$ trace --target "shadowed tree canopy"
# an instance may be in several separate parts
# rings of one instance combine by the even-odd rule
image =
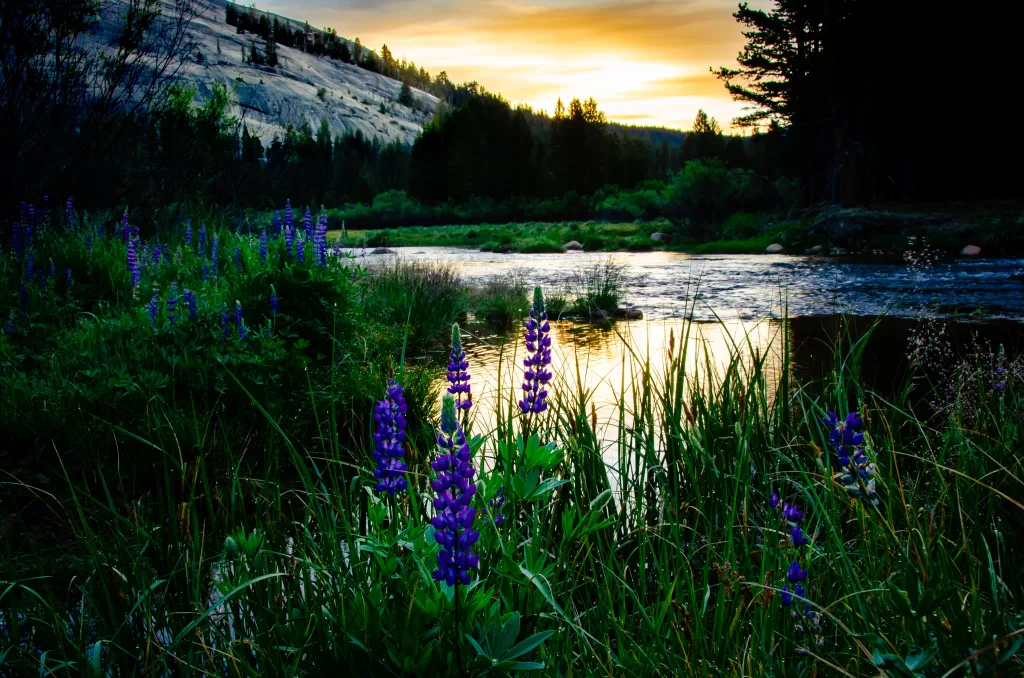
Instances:
[[[909,3],[895,3],[878,0],[774,0],[770,9],[756,9],[743,2],[734,15],[748,40],[738,56],[738,68],[719,68],[716,72],[734,98],[747,104],[747,110],[733,124],[748,127],[777,126],[786,138],[786,152],[793,155],[805,188],[805,200],[850,203],[875,201],[1019,195],[1020,184],[1010,179],[1005,162],[1020,159],[1017,150],[993,158],[994,147],[978,138],[977,128],[964,121],[992,120],[999,115],[1000,67],[1012,64],[1010,29],[980,8],[962,8],[956,12]],[[1014,149],[1020,149],[1020,134],[1003,134]]]

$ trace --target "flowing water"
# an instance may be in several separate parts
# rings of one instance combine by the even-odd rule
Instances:
[[[678,352],[681,337],[688,337],[687,370],[721,370],[736,354],[745,360],[764,356],[769,379],[779,379],[783,346],[789,349],[792,366],[809,377],[819,377],[829,369],[835,337],[845,328],[857,333],[874,326],[863,374],[868,386],[884,392],[894,390],[907,372],[908,358],[922,342],[949,358],[979,348],[994,354],[1002,344],[1011,356],[1024,349],[1024,280],[1016,278],[1024,269],[1024,259],[987,259],[885,263],[779,255],[691,255],[661,252],[611,254],[622,270],[623,302],[644,312],[643,320],[598,324],[567,320],[552,321],[554,389],[561,393],[583,390],[588,394],[609,465],[616,464],[619,426],[630,426],[633,376],[646,361],[659,373],[672,340]],[[514,273],[551,294],[562,293],[574,272],[607,261],[610,255],[585,253],[547,254],[498,254],[451,248],[415,247],[394,249],[404,261],[446,262],[456,266],[467,283],[475,286]],[[507,406],[509,393],[519,394],[523,349],[520,331],[502,332],[487,323],[470,318],[464,328],[464,341],[473,377],[474,431],[482,434],[494,426],[496,407]],[[365,261],[381,260],[388,255],[369,255]]]

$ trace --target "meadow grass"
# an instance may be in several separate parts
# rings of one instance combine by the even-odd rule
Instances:
[[[526,418],[517,406],[519,380],[503,385],[493,430],[471,431],[481,509],[504,487],[506,524],[478,519],[480,565],[470,586],[453,588],[435,583],[430,460],[435,456],[436,372],[409,359],[426,352],[464,302],[449,271],[396,264],[365,272],[339,260],[322,269],[293,262],[276,238],[265,268],[254,243],[241,236],[246,268],[199,282],[203,258],[187,252],[143,274],[143,285],[194,282],[210,306],[194,325],[154,326],[123,273],[125,244],[110,237],[87,248],[81,235],[52,235],[39,246],[40,259],[68,256],[79,282],[37,290],[3,342],[4,431],[29,430],[3,451],[3,563],[0,567],[0,668],[4,675],[495,675],[532,669],[538,675],[916,675],[1019,674],[1023,478],[1019,456],[1024,430],[1024,392],[1015,363],[995,388],[993,365],[982,360],[960,367],[954,380],[920,394],[921,381],[888,398],[860,387],[865,336],[844,336],[834,345],[834,371],[818,383],[796,381],[784,323],[775,340],[778,366],[744,336],[732,336],[724,368],[689,352],[690,336],[675,337],[665,357],[626,352],[612,449],[607,448],[580,365],[554,377],[549,410]],[[393,499],[371,491],[370,406],[390,373],[407,385],[409,490]],[[879,502],[860,496],[842,480],[823,419],[828,410],[861,412]],[[254,296],[273,279],[282,311],[266,319],[270,338],[220,340],[219,306],[250,286]],[[786,536],[790,528],[769,502],[772,494],[801,507],[811,544],[796,550]],[[805,599],[784,608],[780,592],[794,559],[809,571]],[[25,267],[4,256],[4,294],[16,295]],[[221,264],[238,237],[221,231]],[[804,605],[821,619],[812,629]]]

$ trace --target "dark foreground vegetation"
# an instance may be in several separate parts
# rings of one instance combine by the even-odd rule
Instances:
[[[0,294],[16,301],[0,336],[3,552],[0,574],[0,666],[4,675],[318,675],[339,671],[370,675],[497,675],[524,669],[551,675],[813,674],[970,675],[1019,673],[1022,479],[1016,456],[1024,427],[1020,364],[998,351],[958,359],[921,352],[919,362],[946,360],[941,381],[914,378],[890,400],[860,386],[865,337],[854,334],[832,346],[834,369],[809,382],[791,370],[785,328],[775,341],[784,363],[769,370],[766,356],[749,357],[741,336],[724,372],[688,352],[688,336],[678,337],[665,361],[626,356],[630,386],[617,404],[624,416],[608,441],[595,427],[592,398],[572,373],[555,373],[523,415],[518,381],[503,386],[495,430],[474,430],[474,409],[440,423],[455,441],[466,425],[468,465],[476,469],[468,526],[474,560],[448,585],[434,573],[440,551],[438,513],[438,375],[423,359],[474,301],[450,270],[393,265],[370,270],[324,251],[323,221],[294,218],[241,237],[222,227],[183,224],[141,240],[129,219],[86,222],[57,208],[34,219],[0,261]],[[390,376],[404,387],[401,448],[406,487],[394,495],[375,491],[382,431],[399,424],[376,410]],[[615,278],[596,272],[569,303],[607,304]],[[524,299],[527,286],[513,282],[504,295]],[[527,382],[548,368],[541,359]]]

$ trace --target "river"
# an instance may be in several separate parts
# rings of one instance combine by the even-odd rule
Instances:
[[[793,369],[812,380],[825,375],[831,366],[835,339],[848,329],[854,337],[874,327],[861,374],[866,387],[888,394],[900,388],[913,355],[925,366],[941,370],[969,352],[995,355],[1002,344],[1010,357],[1024,350],[1024,281],[1013,277],[1024,270],[1024,259],[937,260],[927,257],[894,263],[780,255],[691,255],[663,252],[628,253],[498,254],[453,248],[413,247],[394,249],[402,260],[449,263],[457,267],[465,281],[474,286],[513,272],[550,293],[560,293],[575,272],[607,261],[610,256],[622,268],[624,303],[642,310],[644,319],[603,324],[565,320],[552,321],[554,388],[561,394],[585,391],[598,422],[599,436],[606,441],[606,460],[612,465],[619,424],[630,425],[634,377],[647,361],[658,375],[672,339],[678,352],[680,337],[689,336],[687,371],[710,368],[720,373],[734,357],[744,361],[763,356],[770,379],[779,379],[783,346],[788,348]],[[475,431],[482,434],[494,426],[494,409],[518,391],[523,347],[520,331],[503,332],[483,321],[468,318],[463,331],[473,379]],[[367,265],[390,256],[366,255]]]

